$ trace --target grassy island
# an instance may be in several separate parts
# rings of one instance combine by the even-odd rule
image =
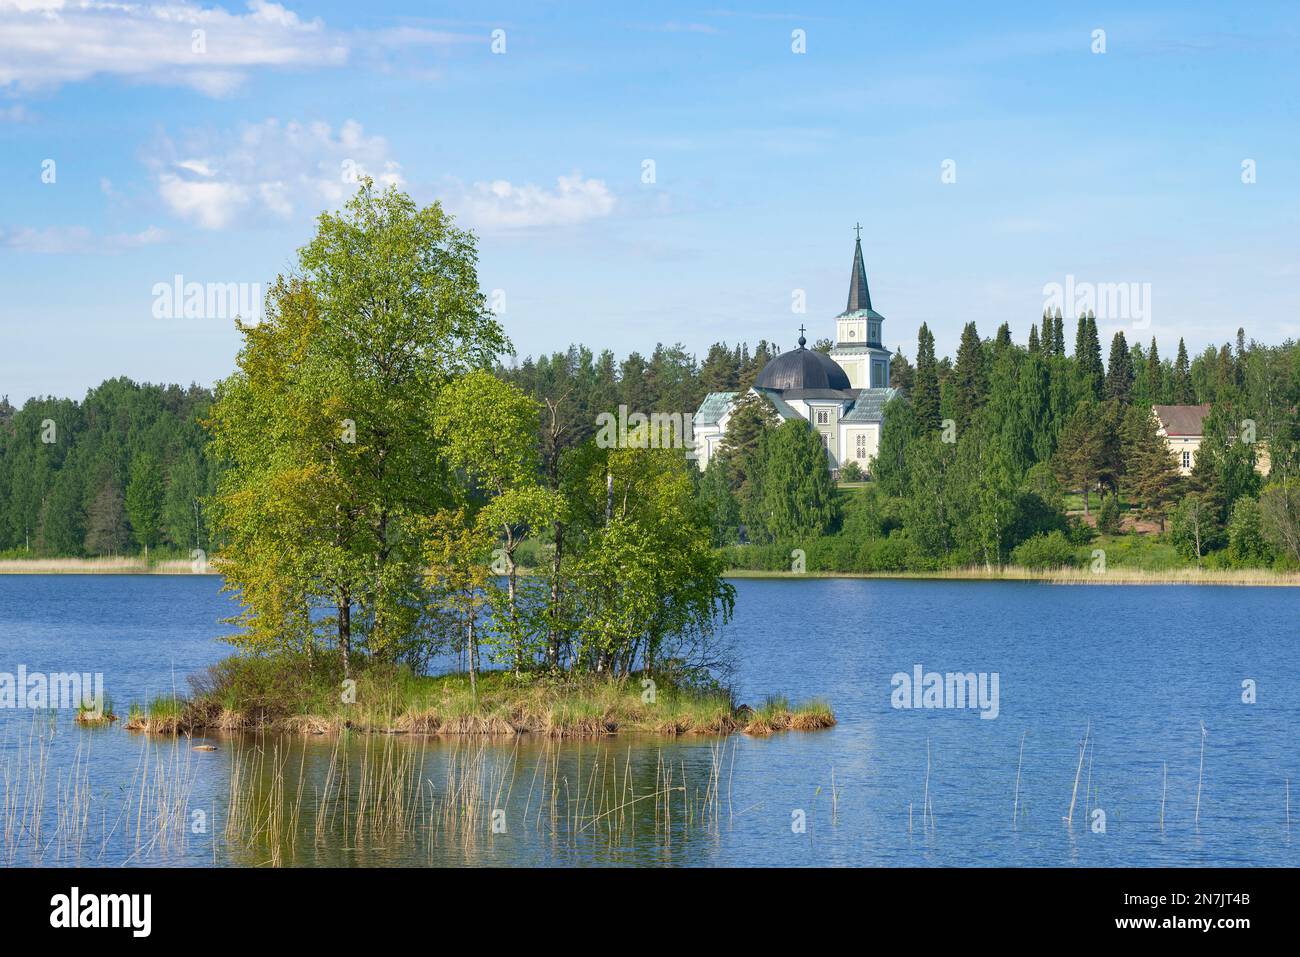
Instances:
[[[737,704],[729,691],[716,685],[698,686],[663,675],[612,676],[484,671],[472,687],[468,674],[417,676],[405,667],[374,665],[354,672],[354,694],[349,694],[338,663],[280,658],[232,656],[193,681],[189,698],[158,698],[146,705],[132,705],[124,728],[160,734],[249,731],[325,734],[349,730],[374,733],[447,734],[534,734],[550,737],[589,737],[636,732],[675,736],[686,734],[724,735],[736,732],[767,734],[783,730],[815,730],[836,724],[828,704],[815,700],[794,706],[783,697],[771,697],[754,706]]]

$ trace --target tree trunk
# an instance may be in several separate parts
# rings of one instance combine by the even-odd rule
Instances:
[[[554,522],[554,537],[555,543],[552,561],[550,597],[550,623],[548,637],[548,666],[553,669],[558,669],[559,657],[560,573],[564,532],[564,525],[560,522]]]
[[[477,648],[475,628],[475,616],[471,613],[467,628],[467,644],[470,680],[472,695],[476,706],[477,703]]]
[[[351,634],[350,611],[350,596],[346,588],[340,594],[337,604],[338,639],[342,655],[344,678],[350,677],[350,650]]]

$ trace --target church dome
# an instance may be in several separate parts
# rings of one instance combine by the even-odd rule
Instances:
[[[778,391],[797,390],[849,390],[851,386],[847,374],[833,359],[818,351],[805,349],[805,340],[801,335],[799,348],[782,354],[769,361],[758,375],[754,386]]]

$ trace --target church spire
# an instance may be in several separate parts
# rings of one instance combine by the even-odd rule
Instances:
[[[856,224],[855,229],[857,234],[848,299],[845,314],[871,309],[870,295],[866,277],[860,238],[860,224]]]

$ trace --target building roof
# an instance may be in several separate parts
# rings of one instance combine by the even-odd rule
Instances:
[[[717,424],[730,408],[737,394],[733,392],[711,392],[706,395],[693,418],[693,424],[697,427]]]
[[[841,421],[848,422],[878,422],[883,420],[883,409],[886,403],[898,396],[898,390],[893,388],[872,388],[858,390],[858,397],[853,406],[841,417]]]
[[[868,284],[866,276],[860,238],[856,239],[849,293],[846,308],[843,315],[848,315],[853,313],[872,309]]]
[[[807,350],[803,344],[805,340],[801,335],[799,348],[780,355],[768,362],[758,374],[755,387],[783,392],[787,390],[846,390],[850,388],[849,378],[841,366],[828,356],[815,350]]]
[[[1200,437],[1203,433],[1203,420],[1210,413],[1211,405],[1207,403],[1198,405],[1154,405],[1153,409],[1166,435]]]
[[[787,421],[791,419],[805,419],[797,411],[782,399],[779,391],[761,387],[756,385],[754,391],[765,397],[770,403],[783,421]]]

